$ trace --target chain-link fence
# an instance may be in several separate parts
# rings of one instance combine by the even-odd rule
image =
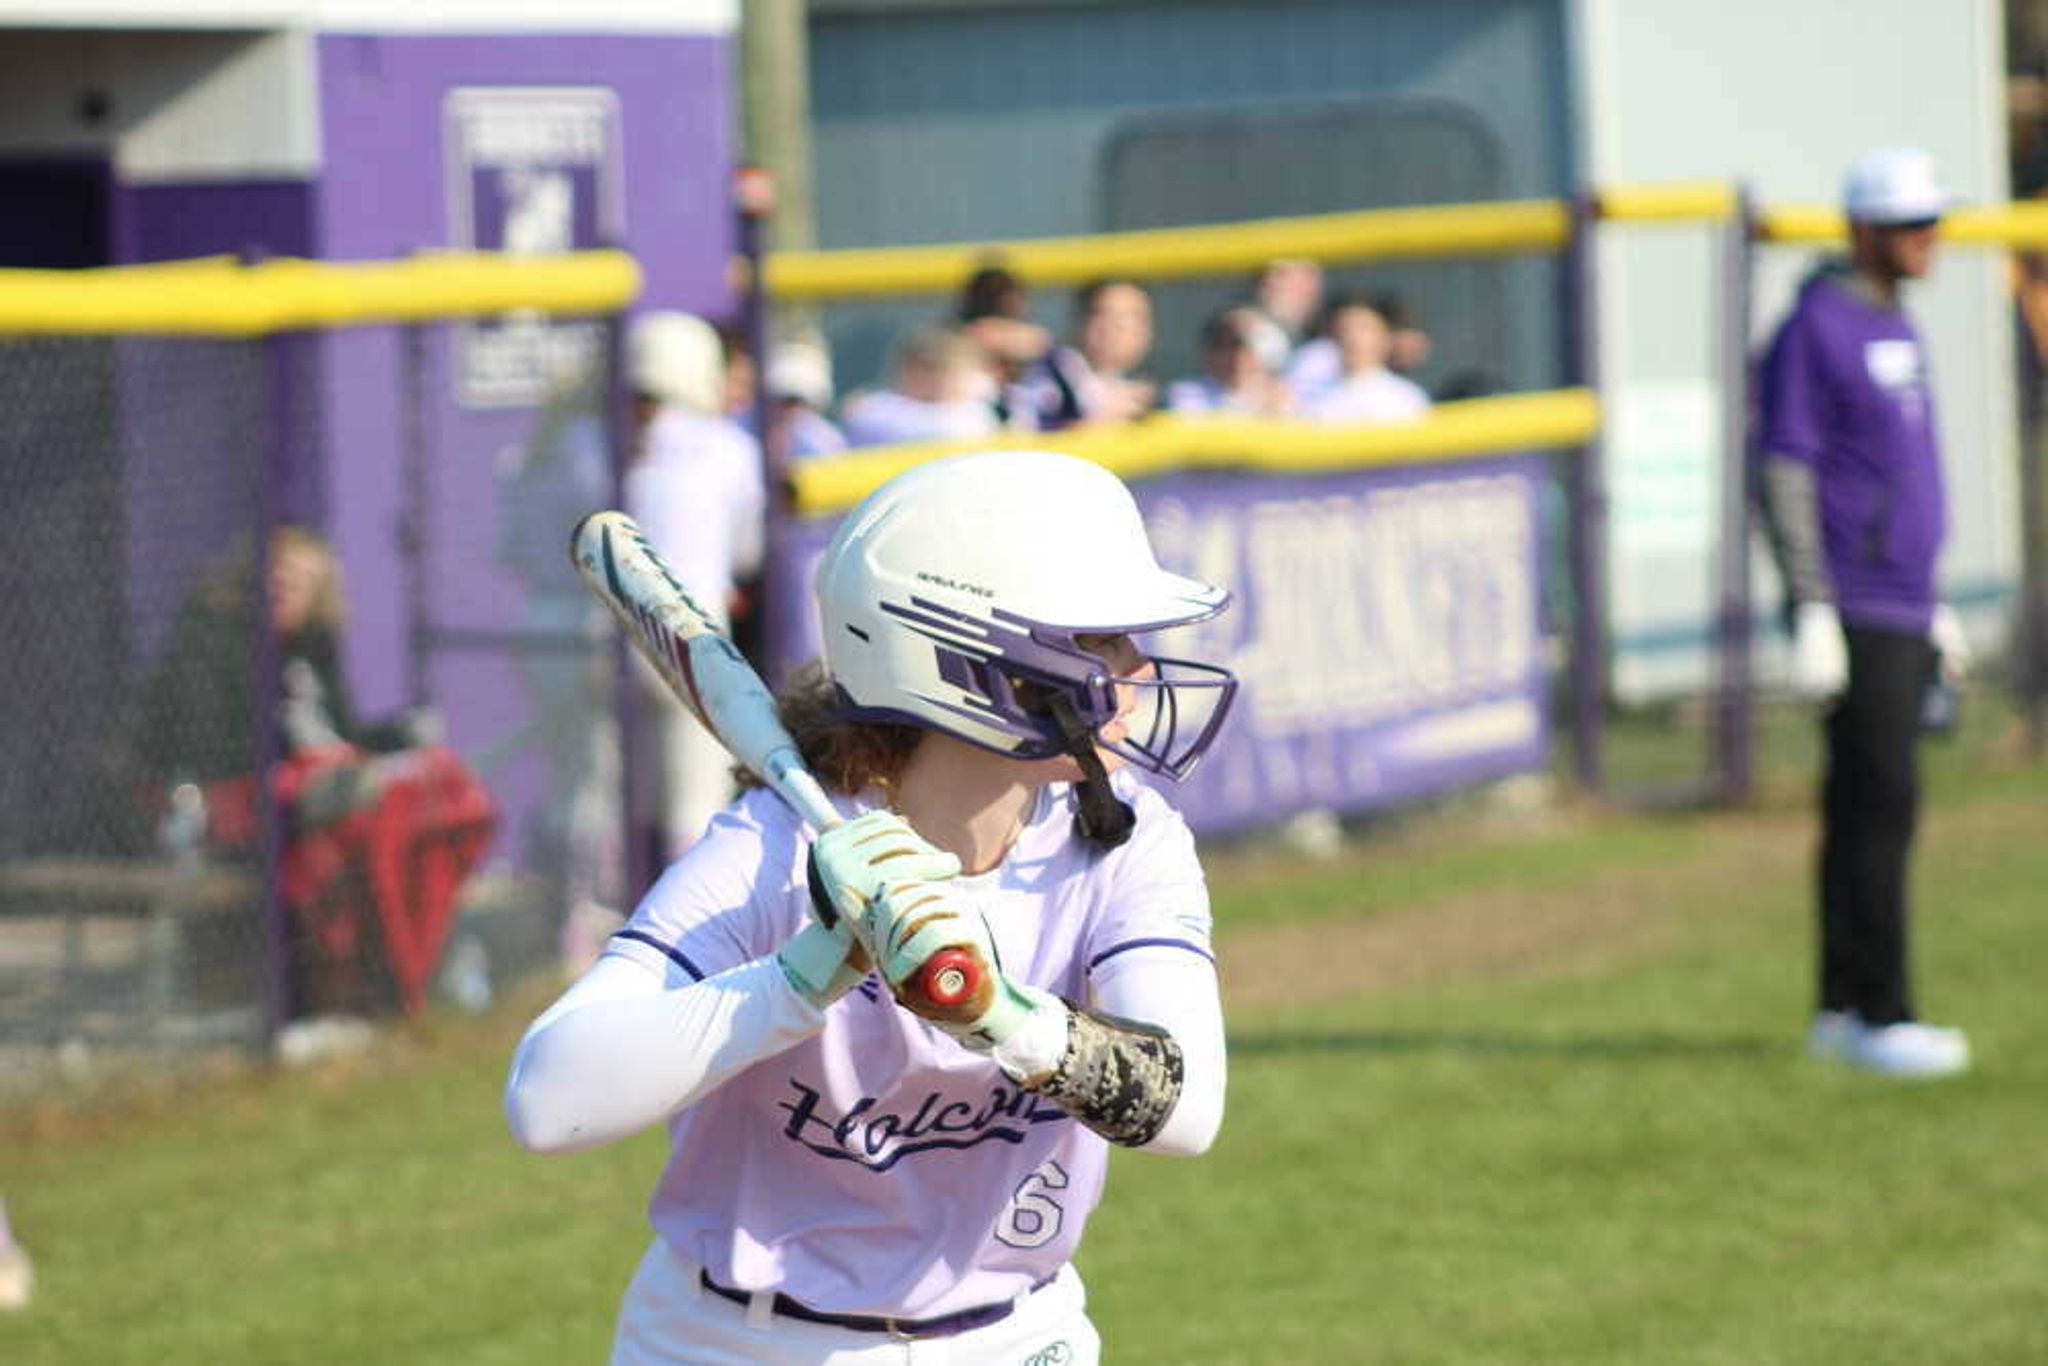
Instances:
[[[253,772],[256,740],[244,709],[255,648],[252,589],[265,395],[262,347],[249,341],[75,337],[0,342],[0,528],[12,591],[0,598],[9,690],[16,700],[0,726],[0,1027],[11,1038],[109,1037],[163,1024],[178,997],[192,1022],[202,1001],[231,1029],[248,1030],[259,1022],[260,896],[244,860],[200,867],[191,803],[171,800],[174,785]],[[205,655],[215,674],[207,706],[183,704],[176,695],[202,681],[179,673]]]
[[[290,313],[222,337],[237,291],[269,294],[262,270],[222,270],[231,297],[155,328],[117,333],[103,318],[67,335],[62,317],[14,330],[0,306],[0,507],[10,582],[0,613],[11,646],[0,666],[15,702],[0,722],[0,1047],[11,1059],[221,1044],[263,1046],[297,1021],[415,1009],[439,994],[480,1005],[496,984],[555,957],[583,916],[624,897],[609,636],[563,553],[574,520],[616,497],[612,327],[532,310],[509,322],[409,318],[374,294],[319,316],[346,326],[290,331]],[[511,269],[450,314],[558,297]],[[569,295],[617,308],[631,295],[631,262],[605,261],[603,287]]]

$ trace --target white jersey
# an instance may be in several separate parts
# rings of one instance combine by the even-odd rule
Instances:
[[[1309,397],[1303,405],[1305,416],[1314,420],[1330,422],[1388,422],[1412,420],[1424,416],[1432,406],[1427,392],[1411,380],[1387,370],[1380,369],[1368,373],[1342,376],[1332,385]]]
[[[766,495],[758,443],[732,422],[674,407],[664,407],[645,431],[645,450],[629,468],[624,479],[625,507],[695,599],[724,623],[736,578],[752,573],[761,562]]]
[[[1295,349],[1285,363],[1284,372],[1287,380],[1298,394],[1312,394],[1334,384],[1343,378],[1343,362],[1336,343],[1328,337],[1317,337],[1305,341]]]
[[[996,432],[1000,424],[991,404],[977,400],[923,401],[889,389],[854,394],[842,407],[841,424],[847,446],[856,447],[977,438]]]
[[[659,1236],[726,1287],[779,1290],[818,1310],[928,1317],[1003,1301],[1048,1280],[1070,1259],[1105,1180],[1107,1142],[892,1001],[873,977],[828,1008],[824,1030],[737,1073],[670,1120],[672,1152],[649,1209]],[[980,899],[1007,975],[1085,1004],[1141,948],[1168,947],[1211,958],[1207,891],[1187,826],[1156,792],[1120,772],[1112,781],[1138,814],[1132,839],[1104,853],[1072,833],[1072,788],[1046,787],[1000,868],[956,883]],[[806,922],[805,831],[779,799],[758,789],[733,804],[653,888],[609,951],[632,955],[679,987],[771,954]],[[866,804],[842,799],[849,816]]]

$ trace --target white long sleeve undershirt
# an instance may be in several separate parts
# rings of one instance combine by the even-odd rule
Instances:
[[[512,1134],[523,1147],[542,1152],[575,1151],[617,1140],[685,1108],[749,1065],[790,1048],[823,1029],[826,1015],[794,991],[775,957],[765,957],[679,988],[667,990],[658,972],[624,953],[606,953],[533,1023],[515,1053],[504,1101]],[[1101,1010],[1165,1029],[1183,1049],[1183,1089],[1175,1110],[1145,1150],[1190,1155],[1207,1150],[1221,1124],[1226,1072],[1222,1014],[1213,964],[1182,949],[1146,947],[1124,954],[1096,985]]]

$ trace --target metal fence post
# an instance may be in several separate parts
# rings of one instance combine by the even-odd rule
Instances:
[[[635,903],[652,881],[654,859],[641,830],[636,802],[644,762],[638,755],[634,739],[638,720],[631,647],[624,633],[614,630],[612,687],[619,762],[619,806],[628,902]],[[611,470],[610,506],[624,509],[626,473],[634,457],[635,426],[634,413],[635,397],[629,373],[627,318],[623,311],[605,316],[602,325],[606,376],[600,406]]]
[[[1754,793],[1753,583],[1750,568],[1751,517],[1749,439],[1751,389],[1749,355],[1755,261],[1756,215],[1753,197],[1746,185],[1737,185],[1732,211],[1724,229],[1718,272],[1720,279],[1718,368],[1721,394],[1721,469],[1720,540],[1717,570],[1717,691],[1709,763],[1718,797],[1726,803],[1745,803]]]
[[[429,654],[432,631],[428,595],[431,579],[426,562],[431,454],[427,412],[428,356],[424,324],[410,323],[400,327],[400,393],[405,505],[397,535],[408,568],[407,585],[408,697],[413,709],[427,706],[429,699]]]
[[[263,1045],[272,1053],[293,1009],[290,978],[290,929],[281,887],[281,863],[287,835],[285,813],[274,786],[285,757],[281,718],[281,647],[268,606],[274,535],[284,519],[283,492],[289,471],[298,394],[294,362],[296,333],[270,333],[261,340],[264,387],[263,439],[257,474],[253,599],[255,623],[252,650],[255,746],[254,791],[259,823],[260,903],[263,937]]]
[[[1567,481],[1569,493],[1569,558],[1572,604],[1570,677],[1574,772],[1579,785],[1590,794],[1601,794],[1605,786],[1604,722],[1608,675],[1606,567],[1608,502],[1603,467],[1605,402],[1600,427],[1573,456]],[[1595,191],[1584,188],[1571,197],[1569,235],[1563,262],[1561,311],[1567,384],[1601,390],[1598,350],[1598,288],[1595,226],[1600,212]]]
[[[2043,436],[2048,433],[2043,411],[2048,402],[2040,360],[2034,353],[2036,341],[2024,320],[2020,321],[2021,344],[2027,351],[2020,379],[2023,388],[2019,448],[2020,527],[2022,570],[2015,649],[2015,682],[2023,719],[2024,741],[2029,758],[2038,761],[2048,749],[2048,502],[2048,471],[2044,471]]]
[[[742,166],[732,180],[736,253],[745,264],[745,285],[741,300],[741,324],[754,362],[755,386],[752,398],[752,414],[766,496],[763,513],[763,553],[753,605],[754,618],[749,635],[756,644],[754,664],[766,677],[775,652],[771,645],[777,638],[772,614],[777,595],[776,529],[788,512],[786,456],[780,442],[772,441],[774,398],[768,386],[771,315],[765,280],[765,260],[769,225],[775,213],[776,186],[766,169]]]

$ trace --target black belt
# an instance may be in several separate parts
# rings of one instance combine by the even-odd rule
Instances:
[[[1004,1301],[928,1318],[917,1319],[837,1313],[814,1309],[778,1291],[772,1295],[772,1312],[788,1318],[864,1332],[911,1338],[952,1336],[991,1325],[1008,1317],[1015,1308],[1016,1300]],[[700,1269],[700,1284],[707,1290],[739,1305],[751,1304],[754,1293],[721,1285]],[[1033,1293],[1051,1282],[1050,1275],[1031,1286]]]

